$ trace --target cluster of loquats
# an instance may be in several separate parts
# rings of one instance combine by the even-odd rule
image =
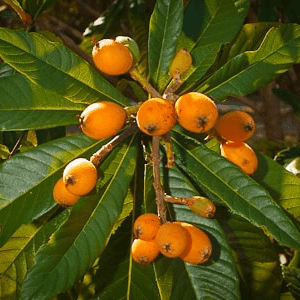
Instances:
[[[221,139],[221,155],[225,157],[230,161],[235,164],[246,174],[251,175],[255,172],[258,166],[258,160],[256,155],[253,149],[247,144],[244,142],[247,140],[253,135],[255,128],[255,123],[252,117],[247,113],[243,111],[237,110],[235,111],[231,111],[226,113],[217,120],[215,127],[217,134]]]
[[[131,251],[133,260],[142,265],[147,265],[155,260],[160,253],[167,257],[172,258],[178,257],[184,261],[193,264],[201,264],[207,262],[211,256],[212,250],[212,244],[207,234],[199,228],[189,223],[176,221],[177,222],[166,222],[162,224],[158,216],[152,213],[146,213],[141,215],[136,219],[133,227],[133,231],[136,239],[132,242]]]

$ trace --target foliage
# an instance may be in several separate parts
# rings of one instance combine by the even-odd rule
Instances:
[[[152,169],[148,164],[147,158],[152,146],[150,138],[138,131],[115,147],[98,167],[100,176],[95,191],[79,199],[72,208],[61,208],[53,201],[52,190],[67,163],[79,157],[89,158],[110,140],[96,141],[80,133],[65,135],[65,126],[79,125],[76,116],[89,104],[100,100],[109,100],[127,107],[135,103],[122,93],[128,85],[141,101],[147,99],[147,95],[136,82],[126,75],[120,77],[116,88],[87,62],[59,41],[55,41],[42,32],[32,32],[1,27],[0,32],[0,56],[3,61],[0,67],[0,220],[0,299],[58,299],[64,297],[94,299],[244,299],[277,299],[292,296],[285,286],[291,284],[294,296],[299,291],[299,267],[295,260],[282,276],[279,254],[284,254],[289,261],[300,249],[300,178],[285,169],[283,160],[296,158],[292,154],[280,153],[280,163],[259,153],[259,168],[252,178],[246,175],[237,167],[219,155],[219,143],[214,139],[207,142],[203,135],[191,135],[176,125],[171,133],[171,141],[175,157],[175,167],[165,169],[166,157],[165,147],[161,143],[161,178],[165,192],[180,198],[203,194],[213,200],[217,207],[215,219],[200,218],[183,205],[168,203],[168,219],[193,223],[207,232],[213,243],[213,256],[207,264],[191,265],[180,260],[160,257],[152,264],[142,267],[130,258],[130,245],[133,238],[131,229],[133,220],[142,212],[156,212]],[[112,19],[125,14],[134,39],[140,47],[141,53],[137,68],[161,94],[170,85],[171,80],[168,70],[177,49],[186,48],[193,56],[193,64],[177,92],[178,96],[190,91],[203,92],[218,101],[224,101],[230,96],[243,96],[258,90],[300,61],[300,25],[291,23],[267,22],[244,24],[250,3],[246,0],[205,0],[201,1],[157,0],[150,18],[145,17],[145,1],[117,1],[104,13],[101,24],[90,26],[87,35],[98,33],[102,37],[112,30]],[[24,24],[28,21],[23,12],[36,19],[43,9],[56,1],[40,1],[34,6],[32,1],[4,1],[20,12]],[[10,156],[12,144],[21,135],[26,136],[23,151]],[[298,108],[296,100],[290,97],[290,101]]]

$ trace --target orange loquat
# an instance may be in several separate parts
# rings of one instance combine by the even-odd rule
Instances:
[[[252,148],[250,146],[243,142],[238,142],[228,141],[225,143],[221,144],[221,155],[226,158],[230,161],[235,164],[245,173],[249,175],[252,175],[256,170],[258,166],[258,160],[256,154]]]
[[[175,222],[184,228],[187,232],[187,245],[183,252],[180,254],[180,258],[184,261],[193,264],[200,264],[206,262],[210,257],[212,253],[212,245],[210,240],[208,236],[204,231],[197,227],[191,224],[184,222]]]
[[[157,245],[154,239],[152,240],[147,241],[139,239],[135,239],[132,244],[131,249],[132,256],[133,260],[140,264],[141,265],[145,266],[154,261],[154,260],[159,254],[159,250]]]
[[[151,98],[142,103],[138,110],[136,118],[137,118],[137,123],[140,129],[145,133],[152,136],[157,136],[164,135],[172,129],[176,122],[176,114],[174,106],[171,101],[160,98]]]
[[[77,158],[69,163],[65,168],[63,174],[63,181],[68,191],[73,194],[78,195],[84,195],[89,193],[95,186],[97,181],[98,175],[97,170],[93,163],[88,160],[84,158]]]
[[[189,131],[197,133],[201,133],[206,132],[213,128],[218,117],[218,111],[214,101],[207,96],[203,94],[196,92],[191,92],[183,95],[176,100],[175,107],[179,124],[184,128]]]
[[[237,110],[235,111],[231,111],[226,113],[217,120],[215,127],[218,133],[223,139],[237,142],[246,140],[250,138],[254,132],[255,128],[255,123],[251,115],[246,112]]]
[[[187,234],[184,228],[178,224],[171,222],[166,222],[160,226],[156,234],[155,240],[160,251],[164,256],[172,258],[177,257],[183,252],[187,244]]]
[[[65,206],[69,206],[75,204],[79,198],[79,196],[71,193],[67,190],[62,178],[60,178],[56,183],[53,189],[53,197],[56,202],[61,205]]]
[[[88,136],[95,139],[101,139],[110,137],[114,135],[122,128],[125,123],[126,119],[126,113],[124,108],[117,104],[109,101],[104,101],[100,102],[97,102],[90,105],[83,111],[79,119],[83,133]]]
[[[158,229],[160,227],[161,223],[161,222],[159,218],[156,214],[150,213],[146,213],[141,215],[136,219],[134,223],[133,230],[135,237],[144,240],[150,240],[154,239]]]
[[[131,69],[133,62],[133,58],[131,53],[129,49],[124,45],[112,39],[103,39],[96,43],[93,49],[92,54],[93,60],[97,68],[104,73],[110,75],[121,75],[127,73]]]

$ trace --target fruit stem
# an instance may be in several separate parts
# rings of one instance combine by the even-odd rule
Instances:
[[[156,196],[156,202],[158,214],[163,224],[167,221],[166,214],[166,210],[164,202],[164,193],[163,188],[160,181],[160,151],[159,147],[160,143],[160,137],[158,136],[153,136],[152,141],[153,146],[152,151],[152,155],[151,153],[152,158],[153,174],[154,180],[153,184]]]
[[[162,97],[158,91],[142,76],[136,67],[133,67],[130,72],[131,77],[135,80],[138,81],[147,92],[150,93],[151,97],[162,98]]]
[[[172,149],[171,134],[170,132],[163,136],[163,138],[166,148],[167,162],[166,167],[168,168],[172,168],[175,164],[175,160],[174,153]]]
[[[166,202],[178,204],[182,204],[186,205],[187,203],[187,199],[188,199],[190,198],[178,197],[165,194],[164,195],[164,201]]]
[[[136,114],[138,111],[141,104],[137,104],[139,105],[128,106],[124,108],[126,112],[127,116],[129,116],[133,114]]]
[[[176,95],[175,92],[181,85],[182,83],[181,77],[179,72],[176,72],[174,75],[170,84],[165,90],[163,96],[163,98],[175,101],[180,97]]]
[[[101,162],[115,147],[137,131],[138,129],[136,122],[132,122],[131,126],[124,131],[120,134],[114,137],[111,141],[104,145],[96,152],[90,157],[90,162],[92,162],[97,168]]]

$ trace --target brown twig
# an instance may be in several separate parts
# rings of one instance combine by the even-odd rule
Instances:
[[[153,146],[152,151],[152,155],[153,172],[154,180],[153,184],[156,196],[156,202],[158,214],[163,224],[167,221],[166,214],[166,210],[164,202],[164,193],[163,188],[160,181],[160,151],[159,147],[160,143],[160,137],[158,136],[153,136],[152,140]]]
[[[101,12],[100,14],[97,10],[94,9],[86,3],[85,2],[80,0],[76,0],[76,1],[87,13],[93,17],[97,18],[101,16]]]
[[[64,30],[68,32],[71,35],[80,41],[82,40],[82,36],[83,37],[81,32],[77,30],[73,27],[69,25],[61,20],[47,13],[44,13],[43,16],[47,18],[49,20],[57,25],[58,25],[59,28]]]
[[[130,72],[131,77],[135,80],[139,82],[142,86],[152,97],[161,98],[162,98],[161,94],[141,75],[136,67],[133,67]]]
[[[174,75],[170,85],[165,90],[163,96],[163,98],[175,101],[180,97],[176,95],[175,92],[181,85],[182,83],[181,77],[179,72],[176,72]]]
[[[104,158],[119,144],[131,135],[135,133],[136,132],[138,128],[136,123],[134,121],[130,127],[120,134],[115,137],[109,142],[103,146],[96,152],[90,157],[90,161],[97,167]]]

